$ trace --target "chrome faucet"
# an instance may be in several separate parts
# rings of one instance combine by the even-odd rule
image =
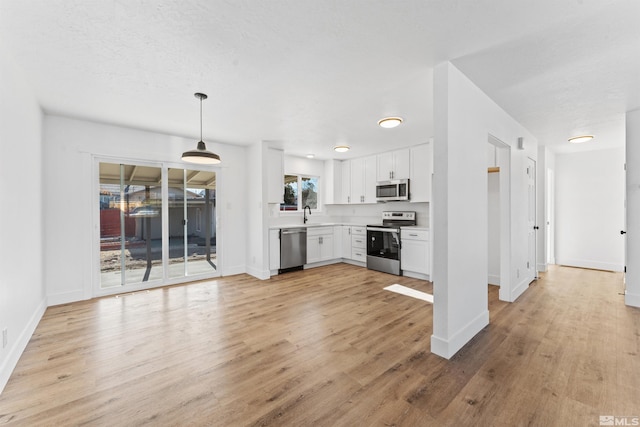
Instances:
[[[305,205],[303,209],[304,213],[303,214],[303,223],[306,224],[308,220],[306,213],[307,211],[307,207],[309,210],[309,215],[311,215],[311,209],[309,205]]]

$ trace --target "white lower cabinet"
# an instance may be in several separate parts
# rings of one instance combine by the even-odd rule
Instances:
[[[417,273],[416,277],[423,278],[427,278],[421,276],[430,276],[429,237],[429,231],[425,230],[403,229],[401,231],[401,267],[404,275],[415,276],[410,273]]]
[[[344,259],[362,262],[366,262],[366,227],[362,226],[342,226],[341,240],[342,258]]]
[[[333,227],[333,258],[337,259],[342,258],[343,254],[342,245],[342,226],[337,225]]]
[[[307,264],[309,264],[334,259],[334,234],[333,227],[312,227],[307,229]]]
[[[271,229],[269,232],[269,268],[271,271],[280,269],[280,229]]]
[[[366,262],[366,227],[358,226],[351,226],[351,259],[361,262]]]
[[[342,258],[351,259],[351,252],[352,248],[351,243],[351,226],[341,226],[341,236]]]

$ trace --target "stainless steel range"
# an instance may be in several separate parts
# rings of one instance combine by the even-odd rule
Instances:
[[[400,236],[400,227],[405,226],[416,226],[416,212],[398,211],[384,211],[382,214],[382,224],[377,224],[367,225],[367,268],[392,274],[403,275],[400,266],[401,245]]]

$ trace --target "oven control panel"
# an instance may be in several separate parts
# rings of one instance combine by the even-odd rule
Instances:
[[[414,221],[416,216],[416,211],[384,211],[382,214],[382,220],[403,220]]]

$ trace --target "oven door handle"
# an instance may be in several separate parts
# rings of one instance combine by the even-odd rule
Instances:
[[[367,227],[367,231],[372,231],[389,232],[398,233],[398,230],[393,228],[383,228],[371,227]]]

